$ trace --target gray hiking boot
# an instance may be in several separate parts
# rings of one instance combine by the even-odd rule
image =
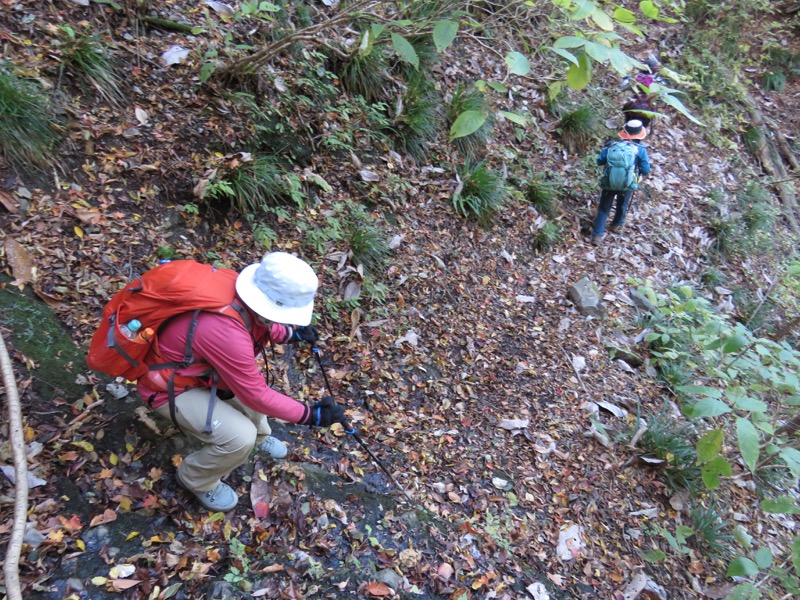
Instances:
[[[238,495],[231,487],[224,483],[220,482],[211,490],[206,492],[197,492],[189,488],[182,479],[179,468],[176,472],[176,480],[179,485],[194,495],[202,506],[207,509],[214,512],[226,512],[235,508],[238,503]]]
[[[621,232],[624,228],[624,224],[620,224],[616,225],[613,224],[609,226],[609,230],[612,234],[616,234]]]
[[[274,437],[268,436],[261,444],[259,449],[274,459],[281,459],[287,456],[288,450],[286,444]]]
[[[603,241],[605,237],[605,234],[597,236],[598,235],[592,235],[591,240],[591,244],[595,246],[599,246]]]

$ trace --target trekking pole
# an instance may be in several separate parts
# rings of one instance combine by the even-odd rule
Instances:
[[[418,504],[410,494],[397,480],[394,476],[378,458],[367,445],[352,425],[345,420],[342,425],[346,434],[354,438],[380,469],[389,477],[392,482],[406,497],[410,501],[412,505],[418,508]],[[322,364],[319,348],[313,345],[312,350],[320,367],[329,394],[332,398],[334,395],[325,370]]]

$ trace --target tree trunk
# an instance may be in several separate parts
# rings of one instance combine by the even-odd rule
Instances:
[[[774,184],[782,204],[784,215],[793,231],[800,232],[800,224],[798,220],[797,196],[792,179],[782,159],[776,144],[767,133],[768,122],[758,107],[754,98],[748,94],[745,98],[751,117],[751,124],[756,134],[756,142],[753,146],[753,151],[765,172],[778,181]],[[797,164],[796,158],[792,155],[790,163]],[[791,155],[787,142],[784,153],[788,150]]]

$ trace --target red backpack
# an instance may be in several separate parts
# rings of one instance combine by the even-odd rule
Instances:
[[[198,378],[182,378],[175,375],[175,370],[198,363],[193,359],[191,345],[197,316],[192,320],[183,362],[163,362],[158,345],[158,330],[167,320],[182,313],[208,311],[226,315],[239,321],[249,329],[249,318],[245,310],[236,300],[235,284],[238,272],[203,264],[190,260],[177,260],[160,265],[150,270],[115,294],[103,311],[102,320],[91,341],[87,362],[90,368],[115,377],[123,377],[130,381],[136,381],[152,371],[168,371],[171,414],[174,413],[174,390],[195,382]],[[152,329],[152,334],[146,340],[141,336],[130,340],[119,328],[134,319],[140,320],[141,330]],[[216,391],[216,373],[211,373],[212,400]]]

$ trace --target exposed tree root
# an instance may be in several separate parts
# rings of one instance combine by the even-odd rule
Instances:
[[[5,557],[4,570],[6,594],[9,600],[22,600],[19,578],[19,561],[27,519],[28,489],[28,476],[27,461],[24,444],[23,428],[18,391],[10,357],[7,351],[4,339],[0,333],[0,364],[7,401],[9,417],[9,432],[16,476],[14,516],[11,535]]]

